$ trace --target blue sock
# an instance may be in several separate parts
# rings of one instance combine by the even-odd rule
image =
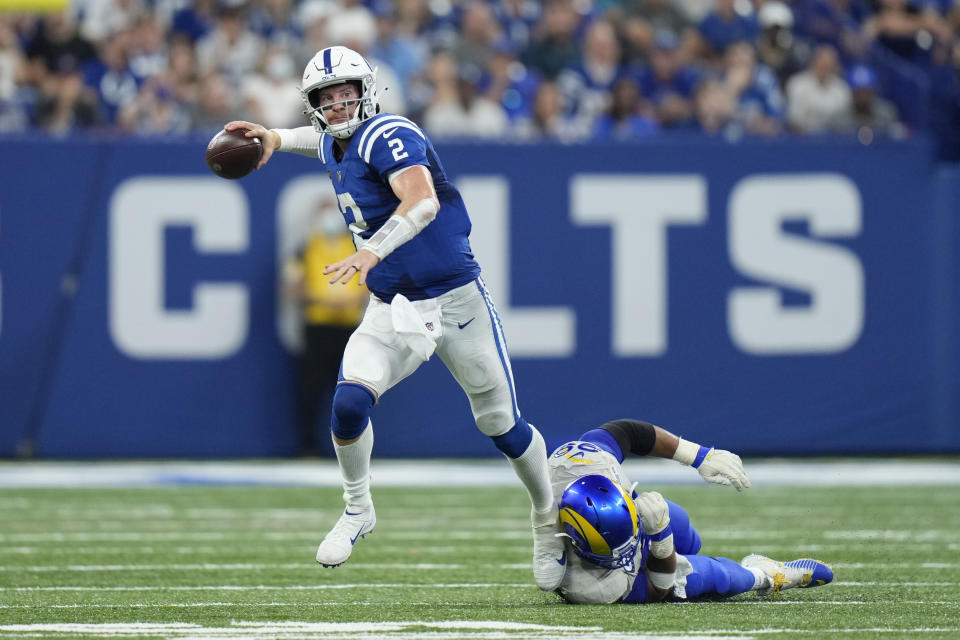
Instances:
[[[702,596],[714,596],[727,597],[750,591],[753,587],[755,580],[753,573],[730,559],[696,555],[684,556],[690,561],[694,568],[694,572],[687,576],[686,594],[688,599],[692,599]]]

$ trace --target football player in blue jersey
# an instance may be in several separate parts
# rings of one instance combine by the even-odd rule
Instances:
[[[226,125],[227,130],[246,128],[248,137],[259,137],[263,143],[262,168],[277,150],[296,153],[321,160],[330,177],[346,224],[353,233],[357,252],[326,268],[332,280],[347,283],[355,276],[373,292],[365,316],[345,347],[339,384],[334,396],[331,424],[335,449],[342,476],[346,509],[319,546],[316,559],[323,566],[338,566],[347,560],[357,539],[373,531],[377,520],[370,492],[370,459],[374,435],[370,415],[376,401],[436,352],[468,396],[476,424],[508,458],[531,497],[534,546],[533,570],[539,588],[556,590],[563,575],[564,543],[555,537],[558,509],[551,490],[544,439],[522,416],[517,403],[510,361],[499,319],[468,241],[471,224],[463,200],[448,178],[430,140],[416,124],[403,117],[379,111],[375,69],[358,53],[340,45],[320,50],[305,68],[300,89],[312,127],[271,131],[257,124],[237,120]]]
[[[753,590],[764,596],[794,587],[807,588],[832,582],[832,568],[812,558],[781,562],[753,553],[738,563],[727,558],[699,555],[701,540],[685,509],[654,492],[637,493],[620,465],[626,455],[669,457],[695,468],[706,481],[735,487],[738,491],[751,486],[739,457],[728,451],[704,447],[681,438],[660,427],[638,420],[616,420],[605,424],[556,449],[549,460],[553,490],[560,507],[558,536],[563,538],[571,555],[557,593],[567,602],[588,604],[657,602],[665,599],[686,600],[702,597],[727,597]]]

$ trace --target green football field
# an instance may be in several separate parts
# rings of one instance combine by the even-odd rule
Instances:
[[[960,487],[755,488],[745,492],[705,485],[661,487],[663,494],[687,507],[704,540],[703,553],[734,558],[756,551],[783,560],[811,555],[832,565],[838,579],[821,588],[787,591],[772,599],[746,594],[724,601],[646,605],[573,606],[535,588],[529,567],[531,548],[526,494],[519,488],[383,489],[375,491],[378,519],[376,532],[359,542],[350,561],[336,570],[320,568],[313,559],[317,543],[341,511],[340,490],[327,488],[221,487],[198,486],[132,489],[0,489],[0,638],[580,638],[846,638],[960,638]]]

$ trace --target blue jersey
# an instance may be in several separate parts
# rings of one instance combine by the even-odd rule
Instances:
[[[319,142],[319,155],[330,177],[337,195],[340,210],[351,230],[364,240],[369,239],[401,204],[389,185],[389,176],[398,170],[422,164],[430,171],[440,204],[436,218],[411,240],[401,245],[370,271],[366,283],[371,292],[388,303],[397,292],[412,300],[432,298],[476,279],[481,270],[473,255],[468,239],[471,223],[460,194],[448,180],[431,142],[417,125],[403,117],[391,114],[379,114],[358,126],[339,162],[334,155],[334,137],[323,133]]]

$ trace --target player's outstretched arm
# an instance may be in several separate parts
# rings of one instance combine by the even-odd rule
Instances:
[[[697,469],[701,476],[708,482],[732,486],[740,491],[751,486],[740,457],[728,451],[704,446],[685,440],[665,429],[647,422],[627,419],[622,419],[609,422],[599,427],[613,435],[625,457],[629,454],[643,456],[649,455],[659,457],[673,459]]]
[[[275,151],[279,149],[281,145],[281,139],[279,134],[274,130],[269,130],[262,125],[245,121],[231,121],[224,126],[225,130],[230,131],[241,129],[247,129],[246,138],[252,138],[257,137],[261,139],[263,149],[261,158],[256,168],[259,169],[265,166]]]

